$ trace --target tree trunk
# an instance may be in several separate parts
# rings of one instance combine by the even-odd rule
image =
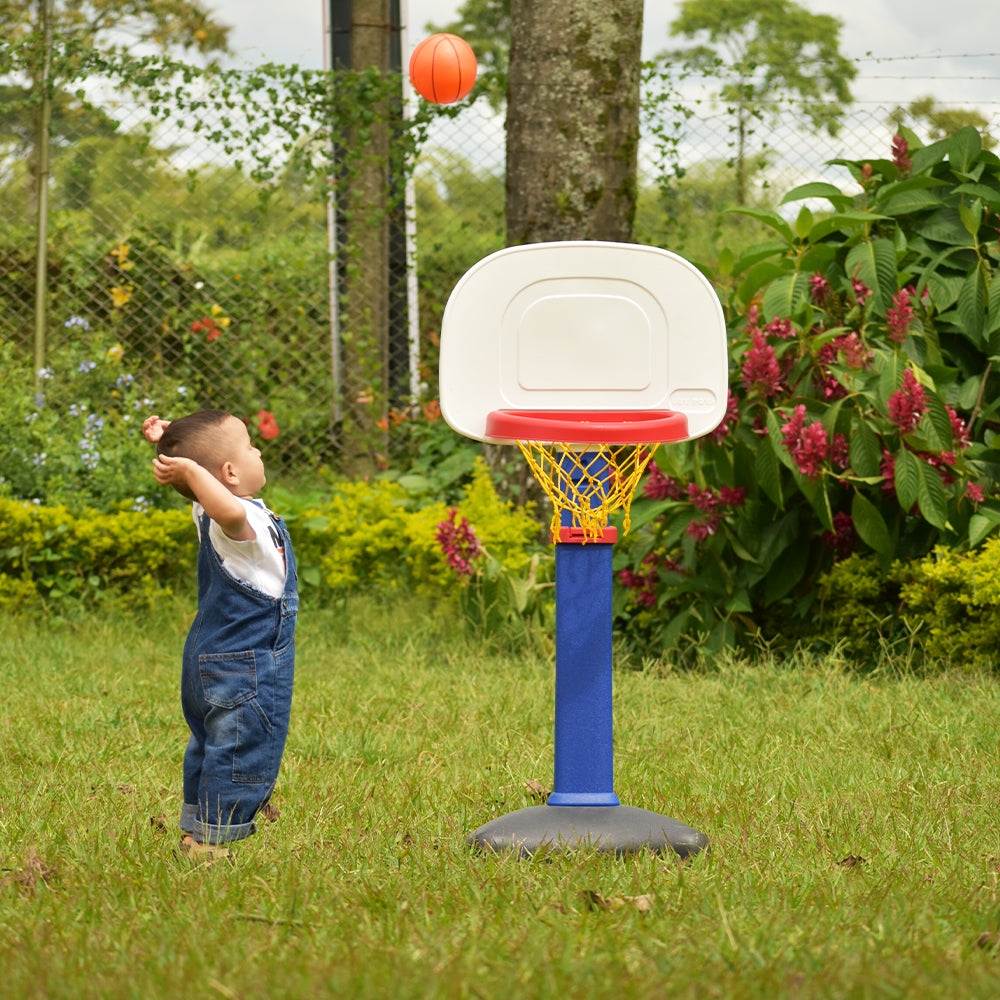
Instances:
[[[346,257],[341,323],[343,417],[341,439],[343,454],[342,469],[349,475],[362,476],[375,471],[378,453],[386,448],[385,433],[377,427],[388,409],[388,376],[389,134],[389,102],[377,110],[377,119],[360,134],[352,130],[346,143],[347,176],[339,196],[344,199],[345,237],[340,246]],[[375,66],[384,77],[390,69],[390,0],[353,0],[350,59],[353,71]]]
[[[636,166],[639,129],[640,67],[643,0],[564,0],[558,4],[542,0],[511,0],[511,33],[506,140],[506,201],[507,245],[574,239],[631,241],[636,203]]]

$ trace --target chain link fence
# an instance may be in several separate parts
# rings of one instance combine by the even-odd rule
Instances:
[[[61,119],[53,129],[44,238],[46,322],[37,324],[39,192],[37,153],[28,135],[9,126],[13,118],[0,103],[0,200],[0,363],[6,378],[32,378],[39,357],[49,370],[76,370],[109,354],[144,387],[135,402],[169,416],[201,407],[225,408],[247,419],[267,441],[269,466],[284,472],[344,467],[344,411],[351,408],[368,422],[366,446],[375,465],[390,463],[396,430],[415,415],[436,418],[436,334],[444,304],[457,278],[475,262],[503,245],[504,116],[483,101],[431,120],[408,184],[406,203],[375,235],[390,266],[389,289],[367,289],[364,261],[338,257],[338,230],[351,223],[343,193],[336,199],[277,149],[270,177],[262,178],[223,146],[150,105],[113,100],[93,103],[87,113]],[[740,158],[729,115],[706,97],[678,103],[669,141],[650,127],[641,144],[637,239],[706,258],[724,236],[705,221],[733,197],[736,160],[748,167],[748,198],[774,205],[791,185],[823,178],[851,190],[845,169],[824,164],[833,158],[888,158],[893,107],[867,104],[844,114],[837,137],[811,134],[789,105],[773,124],[757,123]],[[384,324],[389,333],[365,363],[349,363],[359,324]],[[345,282],[362,308],[343,309]],[[379,296],[388,302],[389,319],[376,315]],[[1000,109],[991,109],[996,134]]]

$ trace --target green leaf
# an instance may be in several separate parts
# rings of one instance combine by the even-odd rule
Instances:
[[[991,280],[988,298],[988,315],[986,331],[989,335],[1000,329],[1000,280],[995,273]],[[992,341],[991,344],[991,353],[997,353],[992,351]]]
[[[967,275],[963,283],[962,291],[958,299],[958,310],[964,334],[978,347],[984,347],[984,331],[986,326],[988,294],[982,267],[978,266]]]
[[[818,220],[808,235],[808,240],[814,243],[835,232],[843,230],[849,232],[855,230],[860,226],[870,224],[877,221],[887,219],[888,217],[877,213],[858,210],[839,211],[831,216]]]
[[[855,529],[862,541],[875,551],[881,554],[890,554],[892,550],[892,540],[886,523],[881,513],[865,496],[856,491],[853,496],[851,513]]]
[[[848,276],[856,277],[871,289],[873,302],[871,308],[879,315],[883,315],[891,304],[892,297],[897,290],[896,254],[894,244],[889,240],[882,238],[876,238],[856,245],[848,252],[846,260],[846,269]]]
[[[813,212],[806,206],[802,206],[795,221],[794,230],[796,235],[801,239],[805,239],[812,227],[813,223]]]
[[[759,446],[755,449],[754,468],[757,483],[764,492],[780,509],[784,504],[781,484],[781,471],[778,459],[775,453],[775,444],[770,433],[760,441]]]
[[[922,517],[936,527],[943,530],[948,526],[947,509],[947,496],[940,475],[927,463],[917,459],[920,467],[918,490],[918,501]]]
[[[983,210],[983,202],[977,198],[970,206],[963,203],[959,205],[959,215],[962,223],[968,233],[975,238],[977,237],[982,224]]]
[[[906,448],[902,446],[896,456],[894,473],[895,489],[900,507],[905,512],[909,512],[918,501],[921,475],[920,470],[920,461]]]
[[[967,174],[982,151],[982,140],[980,134],[976,128],[970,125],[965,127],[950,137],[950,146],[948,155],[949,161],[956,170]]]
[[[811,480],[796,471],[796,480],[803,494],[809,502],[824,528],[829,531],[833,531],[833,517],[825,482],[823,479]]]
[[[768,320],[778,317],[790,317],[794,314],[803,301],[807,301],[809,294],[809,277],[802,273],[788,273],[772,282],[765,292],[762,303],[764,316]]]
[[[979,545],[993,529],[1000,525],[1000,511],[983,505],[970,519],[968,530],[968,537],[970,546],[974,547]]]
[[[749,303],[760,288],[788,273],[787,266],[777,262],[765,261],[753,267],[739,286],[737,294],[741,302]]]
[[[885,214],[895,217],[921,211],[941,208],[945,203],[942,197],[927,190],[914,190],[904,191],[887,199],[880,206],[880,210]]]
[[[726,210],[731,213],[747,215],[772,228],[782,236],[788,244],[793,244],[795,240],[793,232],[787,221],[776,212],[772,210],[746,207],[739,207]]]
[[[836,186],[826,182],[811,182],[797,186],[786,193],[779,203],[783,205],[791,202],[811,198],[825,198],[835,205],[850,206],[852,199]]]
[[[772,241],[753,245],[740,254],[733,266],[733,272],[742,273],[761,262],[777,256],[783,256],[788,250],[787,244],[777,241]]]
[[[881,450],[878,435],[864,419],[859,416],[849,444],[849,455],[852,469],[859,477],[870,477],[879,475],[881,464]]]
[[[936,393],[931,393],[926,396],[928,408],[928,420],[924,427],[931,430],[930,439],[931,449],[943,451],[953,450],[953,432],[950,418],[944,403]]]
[[[797,545],[787,548],[776,561],[767,575],[765,583],[765,601],[769,604],[788,594],[802,579],[808,564],[809,547],[805,545]]]
[[[791,471],[798,474],[798,470],[787,450],[781,443],[782,439],[781,426],[777,416],[774,411],[768,409],[766,419],[768,431],[768,439],[772,446],[773,451],[778,460]]]

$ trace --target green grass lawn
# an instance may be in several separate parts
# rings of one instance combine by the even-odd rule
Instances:
[[[993,677],[959,673],[930,678],[846,672],[835,660],[715,664],[688,674],[658,666],[616,672],[616,787],[622,802],[667,814],[709,834],[712,851],[686,864],[649,854],[627,859],[577,852],[528,861],[471,853],[466,835],[493,816],[534,803],[527,783],[551,784],[552,664],[543,658],[506,658],[486,653],[464,638],[450,613],[359,599],[336,611],[306,612],[301,622],[292,731],[276,798],[281,816],[235,850],[235,864],[199,868],[174,857],[184,728],[176,689],[186,610],[170,607],[145,620],[99,616],[82,623],[6,622],[0,640],[0,996],[13,998],[548,997],[999,997],[1000,961],[978,938],[1000,929],[1000,775],[997,739],[1000,686]]]

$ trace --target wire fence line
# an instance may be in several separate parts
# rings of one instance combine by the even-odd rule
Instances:
[[[352,342],[351,318],[338,313],[338,280],[367,281],[362,262],[331,262],[337,219],[325,192],[276,152],[275,175],[264,184],[221,145],[159,116],[152,105],[110,100],[95,107],[93,116],[62,124],[52,147],[48,187],[45,366],[72,371],[109,351],[146,387],[146,399],[168,414],[202,406],[225,408],[253,422],[269,440],[270,464],[280,470],[338,466],[341,455],[341,406],[345,400],[370,408],[372,451],[377,462],[389,462],[397,429],[414,413],[436,414],[436,330],[444,303],[458,277],[477,260],[503,245],[504,116],[482,100],[433,122],[415,161],[407,217],[384,232],[395,265],[394,320],[380,355],[346,375],[337,361]],[[23,141],[0,137],[0,211],[6,222],[0,241],[0,366],[7,377],[31,378],[36,346],[35,316],[38,189],[33,154]],[[889,104],[860,107],[844,113],[837,136],[811,134],[790,104],[776,118],[755,123],[746,148],[757,194],[820,178],[850,187],[845,170],[827,165],[833,158],[888,158],[893,131]],[[665,133],[646,123],[640,147],[639,183],[655,213],[658,184],[676,183],[677,169],[709,164],[731,170],[738,153],[728,112],[706,98],[675,103],[677,118]],[[388,398],[375,387],[385,368],[390,372]],[[993,106],[990,127],[1000,134],[1000,106]]]

